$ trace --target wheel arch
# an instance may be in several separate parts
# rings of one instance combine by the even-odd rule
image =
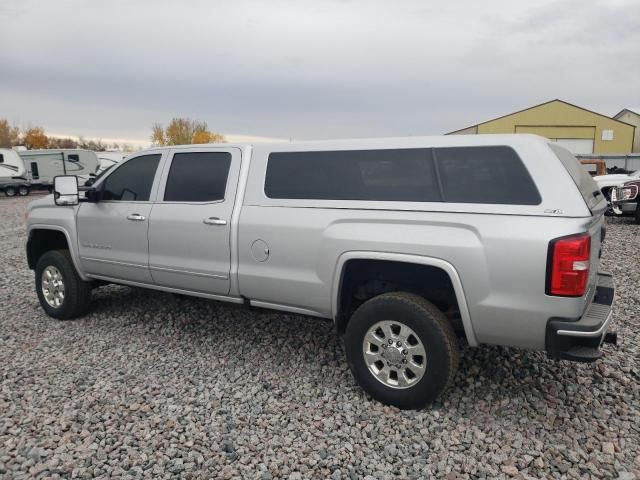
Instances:
[[[27,259],[28,265],[30,269],[34,270],[38,260],[42,254],[48,251],[57,249],[61,246],[59,240],[49,245],[43,244],[49,234],[50,235],[55,231],[58,235],[62,234],[66,242],[65,246],[69,252],[74,266],[81,279],[85,281],[89,280],[80,267],[79,257],[78,259],[76,245],[73,241],[69,233],[64,227],[53,225],[42,225],[34,224],[29,227],[28,232],[28,238],[26,247]]]
[[[332,283],[332,318],[337,328],[340,317],[341,295],[346,264],[352,260],[375,260],[434,267],[443,271],[449,277],[458,305],[465,337],[470,346],[477,346],[478,342],[473,327],[462,283],[458,272],[452,264],[439,258],[416,255],[385,252],[367,251],[350,251],[342,254],[337,260]]]

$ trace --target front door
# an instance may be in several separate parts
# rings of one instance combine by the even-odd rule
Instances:
[[[96,203],[83,202],[79,209],[77,219],[79,251],[83,267],[88,274],[144,283],[153,283],[148,266],[148,228],[152,207],[151,196],[161,154],[157,153],[130,158],[114,169],[97,187],[100,198]]]
[[[230,246],[231,218],[235,200],[241,157],[240,150],[232,148],[194,148],[174,149],[163,173],[157,200],[154,204],[149,222],[149,264],[152,278],[157,285],[180,289],[220,295],[228,294],[230,287],[230,273],[231,255]]]

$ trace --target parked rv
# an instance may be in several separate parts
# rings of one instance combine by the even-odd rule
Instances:
[[[50,188],[53,182],[53,177],[61,175],[76,175],[81,183],[87,180],[99,170],[100,164],[97,155],[93,152],[88,150],[72,149],[53,149],[51,150],[32,150],[17,152],[23,161],[27,173],[26,177],[30,182],[33,187]]]
[[[100,162],[94,151],[75,149],[25,150],[16,151],[9,149],[0,149],[0,188],[7,196],[26,195],[33,189],[51,189],[55,176],[66,175],[74,175],[78,177],[81,184],[89,179],[94,178],[100,169]]]
[[[24,196],[29,194],[30,190],[30,184],[25,177],[26,172],[24,163],[16,151],[9,149],[0,149],[0,191],[5,193],[6,196],[12,197],[18,195]]]

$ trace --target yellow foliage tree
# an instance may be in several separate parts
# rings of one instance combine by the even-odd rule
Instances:
[[[31,127],[25,132],[23,140],[23,144],[29,149],[44,149],[48,147],[49,143],[49,139],[45,133],[43,127]]]
[[[226,141],[224,135],[209,130],[206,122],[196,121],[186,118],[174,118],[166,128],[163,128],[162,124],[156,122],[152,127],[152,132],[151,139],[154,144],[163,146],[164,145],[199,144],[206,143],[221,143]]]
[[[19,128],[10,126],[6,119],[0,119],[0,148],[10,148],[19,144]]]

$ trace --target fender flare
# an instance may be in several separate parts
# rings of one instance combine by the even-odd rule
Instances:
[[[29,239],[33,230],[49,230],[60,231],[65,235],[69,249],[70,255],[75,268],[81,279],[85,281],[90,281],[90,279],[86,276],[81,268],[81,264],[79,260],[77,252],[78,252],[76,243],[72,242],[69,232],[63,227],[55,225],[37,224],[33,224],[28,226],[27,237]]]
[[[450,263],[439,258],[415,255],[373,251],[349,251],[344,253],[338,258],[334,272],[332,286],[332,317],[335,324],[339,309],[339,298],[342,282],[342,277],[344,270],[344,265],[350,260],[376,260],[400,262],[431,266],[442,269],[449,277],[451,281],[459,308],[466,339],[469,345],[473,347],[477,346],[478,342],[473,327],[466,298],[460,277],[454,266]]]

